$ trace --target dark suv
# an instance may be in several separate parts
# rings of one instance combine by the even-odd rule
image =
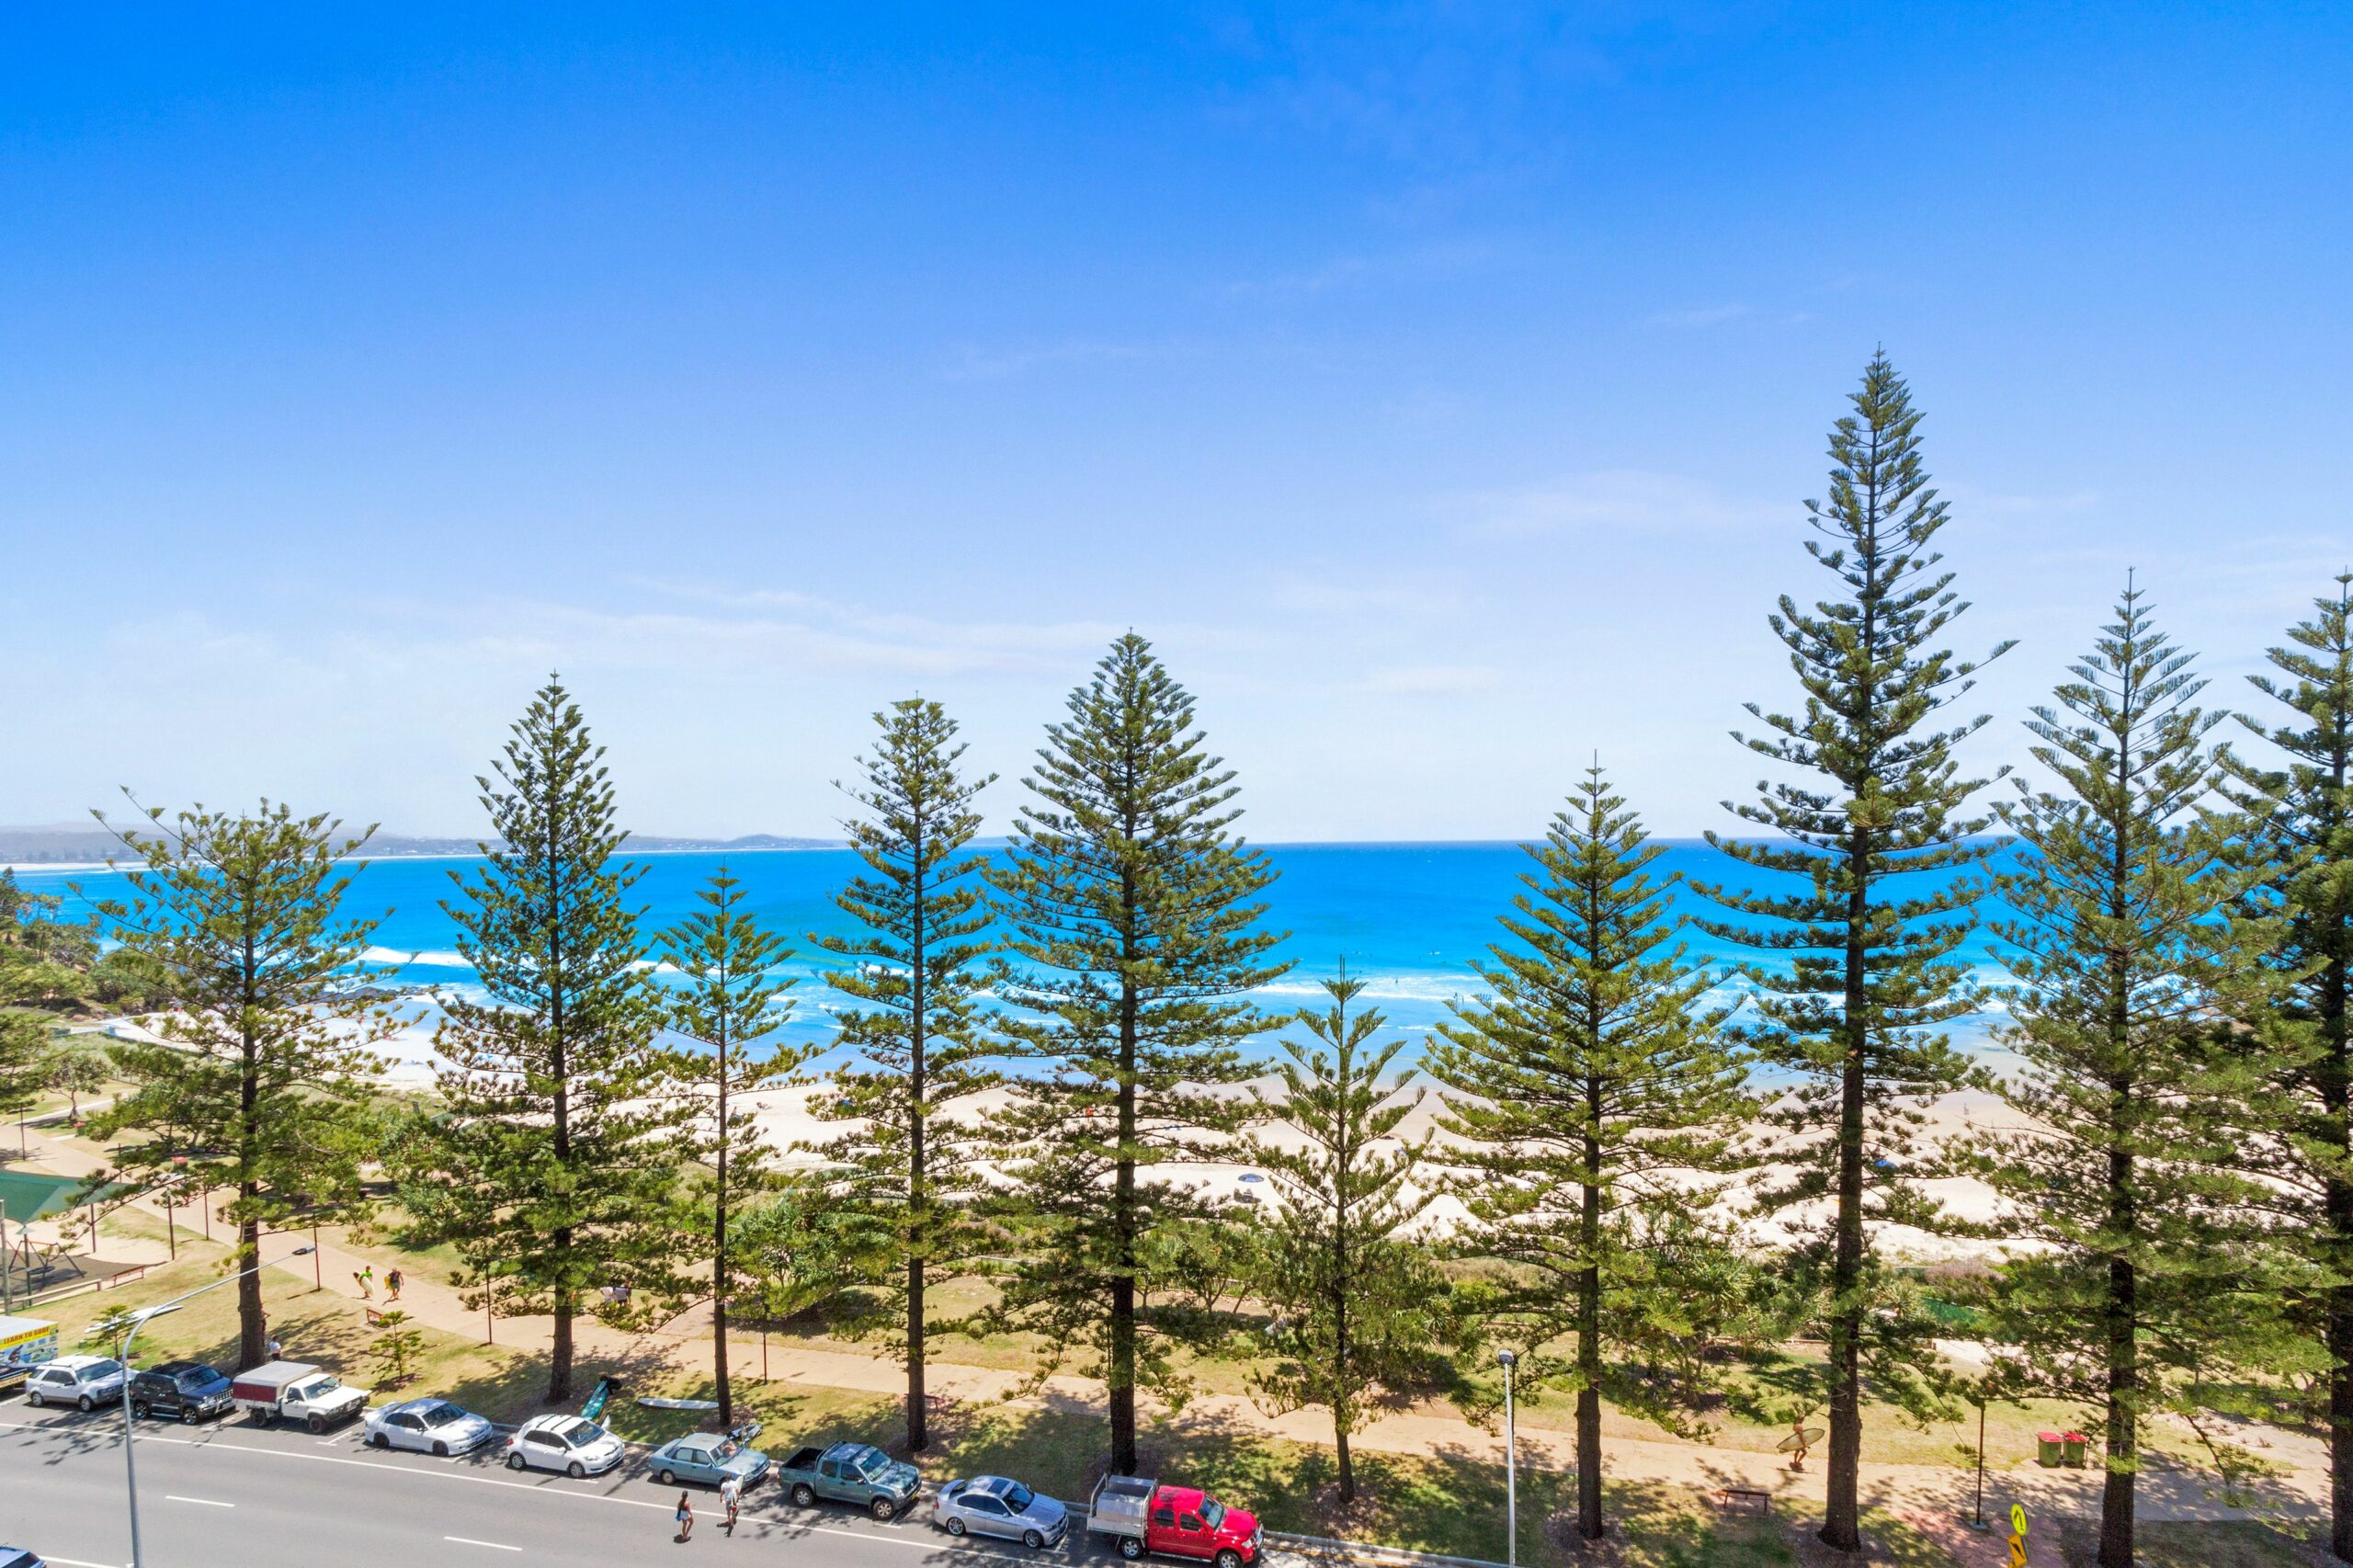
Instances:
[[[202,1363],[183,1360],[169,1362],[135,1373],[129,1391],[133,1412],[138,1416],[165,1416],[190,1423],[226,1412],[233,1404],[231,1381],[218,1369]]]

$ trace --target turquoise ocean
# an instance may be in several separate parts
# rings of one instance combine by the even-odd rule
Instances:
[[[1517,844],[1449,842],[1265,846],[1278,879],[1267,895],[1266,928],[1283,935],[1276,955],[1293,968],[1251,997],[1269,1017],[1268,1036],[1283,1027],[1279,1017],[1321,1000],[1320,983],[1342,963],[1368,984],[1361,1005],[1380,1008],[1389,1031],[1409,1037],[1405,1060],[1436,1025],[1449,1017],[1449,1003],[1481,989],[1471,965],[1506,935],[1497,922],[1532,862]],[[744,884],[750,907],[797,949],[782,968],[799,980],[788,1039],[829,1046],[837,1031],[823,971],[835,961],[809,938],[850,929],[831,898],[860,864],[847,848],[659,854],[637,858],[646,870],[633,891],[645,930],[658,933],[698,907],[695,894],[722,865]],[[440,903],[455,895],[453,878],[478,863],[458,858],[398,857],[357,866],[346,907],[354,916],[381,917],[369,959],[397,983],[480,995],[472,972],[457,950],[457,930]],[[1668,841],[1653,874],[1679,874],[1671,915],[1734,919],[1688,884],[1763,885],[1762,878],[1702,841]],[[28,889],[63,894],[69,915],[88,912],[85,901],[120,895],[120,878],[105,870],[21,868],[17,877]],[[1733,964],[1759,956],[1690,926],[1680,934],[1694,959],[1716,966],[1724,976],[1719,997],[1735,1002],[1745,989]],[[411,1074],[421,1072],[434,1009],[420,1000],[395,1049]],[[1981,930],[1965,954],[1987,984],[2005,980],[1993,936]],[[1957,1021],[1955,1039],[1984,1052],[1990,1017]],[[1777,877],[1786,892],[1802,884]]]

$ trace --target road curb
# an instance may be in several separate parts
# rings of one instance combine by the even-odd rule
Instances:
[[[1506,1568],[1504,1564],[1484,1560],[1426,1552],[1368,1543],[1346,1541],[1267,1530],[1264,1537],[1267,1542],[1307,1552],[1390,1562],[1440,1565],[1444,1568]]]

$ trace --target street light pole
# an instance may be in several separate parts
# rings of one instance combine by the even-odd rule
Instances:
[[[138,1332],[149,1319],[175,1311],[188,1300],[240,1279],[271,1265],[258,1264],[164,1302],[131,1313],[131,1326],[119,1349],[117,1358],[123,1378],[120,1398],[128,1494],[128,1510],[131,1551],[130,1568],[143,1568],[137,1499],[131,1389],[133,1373],[130,1361],[131,1349]],[[290,1256],[300,1256],[313,1250],[309,1247],[299,1247]]]
[[[1513,1384],[1517,1358],[1515,1352],[1507,1348],[1498,1352],[1498,1361],[1505,1372],[1505,1413],[1506,1416],[1507,1523],[1506,1562],[1509,1568],[1517,1568],[1516,1435],[1513,1394]]]

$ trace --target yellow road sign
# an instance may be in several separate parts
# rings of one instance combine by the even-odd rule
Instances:
[[[2011,1510],[2011,1519],[2015,1532],[2020,1536],[2027,1535],[2029,1528],[2028,1517],[2022,1505],[2013,1503]]]

